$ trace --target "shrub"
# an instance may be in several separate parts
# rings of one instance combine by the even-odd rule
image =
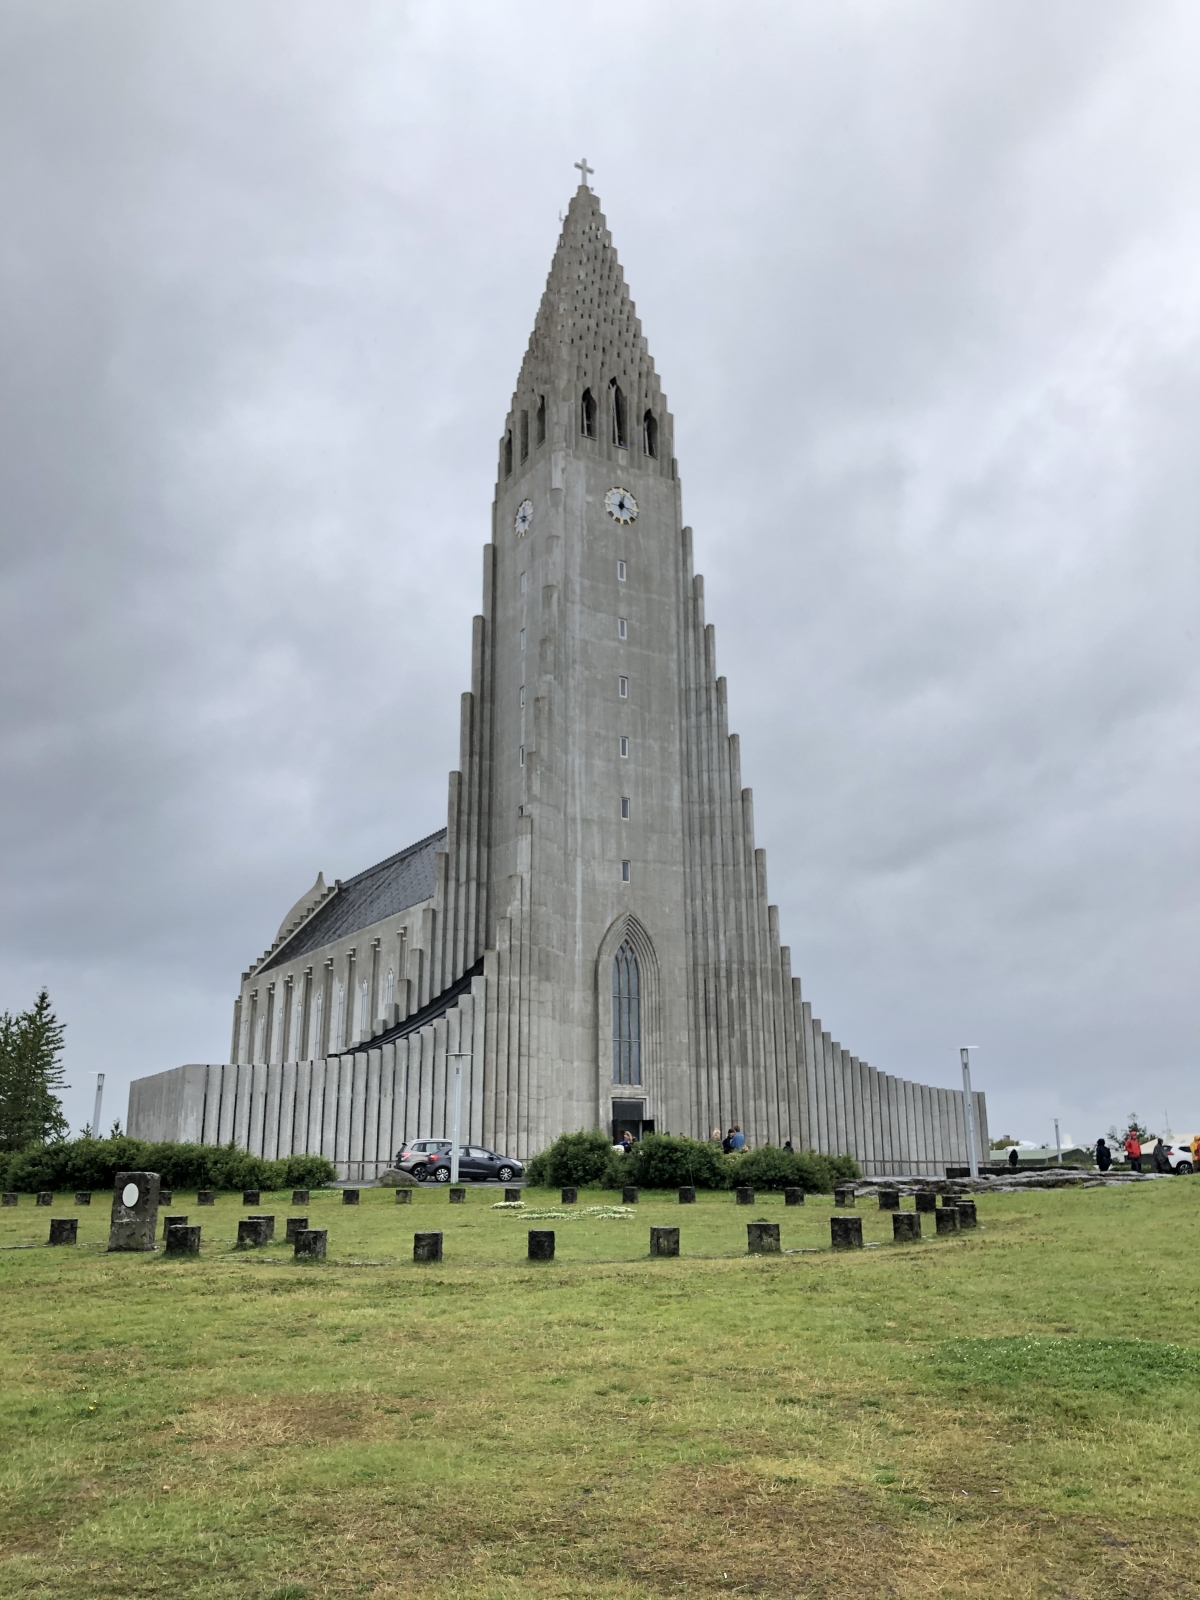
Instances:
[[[152,1143],[120,1136],[104,1140],[85,1138],[30,1147],[0,1158],[0,1187],[26,1192],[41,1190],[110,1189],[118,1170],[157,1171],[166,1187],[226,1190],[253,1188],[317,1187],[336,1178],[336,1170],[332,1163],[317,1155],[295,1155],[272,1162],[234,1146],[208,1146],[191,1143]]]
[[[616,1188],[629,1184],[650,1189],[669,1189],[687,1185],[709,1189],[727,1187],[724,1172],[726,1162],[722,1153],[711,1144],[681,1136],[647,1134],[624,1155],[614,1153],[605,1178],[606,1187]]]
[[[850,1156],[825,1156],[814,1151],[792,1152],[768,1144],[725,1160],[730,1186],[743,1186],[766,1190],[798,1187],[810,1192],[831,1192],[837,1182],[848,1181],[861,1176],[859,1167]]]
[[[604,1178],[611,1151],[611,1141],[599,1130],[563,1134],[546,1149],[538,1153],[526,1164],[525,1177],[530,1184],[549,1187],[598,1185]]]

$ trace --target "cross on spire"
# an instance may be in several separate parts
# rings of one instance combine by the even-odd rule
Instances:
[[[587,163],[586,156],[580,161],[574,163],[574,166],[581,171],[581,181],[584,186],[588,186],[587,181],[589,176],[594,174],[594,170]]]

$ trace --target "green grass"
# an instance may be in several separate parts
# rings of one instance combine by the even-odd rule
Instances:
[[[432,1189],[397,1207],[391,1191],[366,1191],[357,1210],[320,1191],[302,1211],[331,1237],[326,1263],[295,1263],[286,1244],[237,1253],[236,1221],[249,1210],[275,1212],[281,1236],[289,1196],[223,1197],[209,1210],[178,1194],[173,1207],[205,1230],[200,1260],[106,1254],[108,1201],[0,1210],[0,1250],[0,1597],[245,1600],[420,1596],[433,1600],[646,1600],[655,1596],[996,1597],[1200,1596],[1199,1177],[1125,1188],[981,1197],[977,1232],[894,1248],[889,1217],[860,1203],[869,1252],[829,1253],[829,1199],[788,1209],[772,1195],[745,1209],[724,1193],[681,1208],[672,1195],[643,1195],[634,1216],[556,1218],[557,1260],[537,1266],[525,1261],[526,1216],[491,1210],[496,1191],[471,1190],[463,1207]],[[762,1216],[781,1222],[785,1256],[747,1258],[744,1224]],[[411,1234],[435,1226],[445,1231],[445,1261],[414,1266]],[[651,1223],[681,1226],[681,1258],[647,1259]],[[79,1215],[80,1247],[45,1249],[50,1216]],[[538,1191],[529,1206],[556,1210],[557,1193]],[[585,1190],[583,1207],[617,1198]]]

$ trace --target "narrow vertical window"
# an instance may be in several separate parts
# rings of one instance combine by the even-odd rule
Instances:
[[[519,748],[519,764],[522,768],[525,764],[525,746],[521,745]]]
[[[630,798],[622,795],[620,803],[620,814],[622,820],[630,820]]]
[[[583,437],[595,439],[596,435],[596,403],[590,388],[586,388],[581,398],[580,417],[580,430]]]
[[[526,648],[526,630],[522,628],[519,635],[520,643],[520,650],[523,654]]]
[[[619,679],[619,697],[624,698],[628,698],[628,679],[622,675]]]
[[[519,589],[521,594],[526,593],[527,583],[527,576],[525,572],[521,572],[519,579]]]
[[[617,576],[619,581],[626,581],[627,577],[627,565],[625,560],[617,560]]]
[[[519,691],[519,705],[520,709],[524,709],[525,705],[525,686],[521,684]]]
[[[511,430],[506,433],[504,444],[504,477],[510,476],[513,469],[513,438]]]
[[[628,884],[631,880],[631,862],[627,859],[622,861],[622,881]]]
[[[626,422],[626,404],[623,392],[614,377],[610,382],[611,414],[611,427],[612,443],[620,448],[626,448],[628,440]]]
[[[520,412],[519,425],[520,459],[523,463],[528,459],[529,451],[529,415],[528,410],[524,409]]]
[[[540,445],[545,442],[546,434],[546,400],[545,395],[539,395],[536,413],[536,444]]]
[[[646,455],[652,458],[658,458],[658,423],[652,411],[648,410],[644,413],[643,424],[643,448]]]
[[[619,743],[620,756],[626,759],[629,755],[629,740],[627,736],[621,736]]]
[[[626,639],[628,635],[628,626],[626,618],[622,617],[618,619],[618,637],[621,639]]]
[[[613,1020],[613,1080],[615,1084],[641,1084],[640,1033],[640,989],[638,964],[632,948],[627,940],[621,946],[614,958],[612,980]],[[623,881],[627,881],[628,862],[622,862]]]

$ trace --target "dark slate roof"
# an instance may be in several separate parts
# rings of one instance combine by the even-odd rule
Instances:
[[[434,896],[434,857],[445,845],[448,831],[444,828],[352,878],[338,883],[337,890],[271,957],[260,970],[265,971],[291,963],[318,948],[374,924]]]
[[[334,1054],[352,1055],[369,1051],[398,1040],[436,1020],[452,1007],[470,989],[473,978],[483,975],[485,959],[481,956],[472,967],[450,986],[406,1020],[370,1039],[353,1044],[345,1050]]]

